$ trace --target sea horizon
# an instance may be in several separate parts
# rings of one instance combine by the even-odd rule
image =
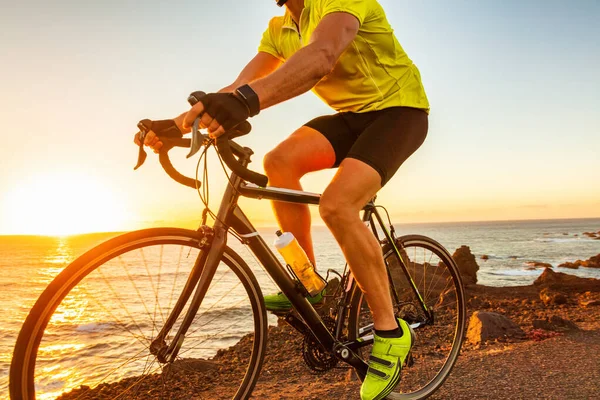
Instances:
[[[455,221],[425,222],[395,222],[393,226],[435,226],[442,225],[446,226],[453,225],[472,225],[502,223],[533,223],[556,222],[583,221],[591,221],[596,220],[600,221],[600,216],[592,217],[560,218],[543,218],[521,219],[503,219],[464,221],[459,220]],[[186,229],[193,229],[181,226],[181,224],[166,225],[149,225],[133,229],[125,230],[117,230],[80,232],[65,234],[47,234],[25,233],[0,233],[0,237],[49,237],[64,238],[74,236],[100,234],[98,235],[113,234],[121,234],[138,230],[165,227],[172,227]],[[262,230],[272,228],[278,228],[277,224],[266,224],[264,225],[255,225],[256,230]],[[313,223],[312,228],[328,228],[322,223]]]

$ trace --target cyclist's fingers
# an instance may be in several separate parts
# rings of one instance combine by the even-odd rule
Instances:
[[[140,144],[140,132],[137,132],[134,136],[134,143],[139,146]]]
[[[204,113],[201,119],[200,126],[202,128],[207,128],[210,126],[214,119],[213,118],[210,114],[206,113]]]
[[[219,122],[218,122],[216,118],[214,119],[213,119],[211,123],[208,127],[208,130],[209,134],[215,131],[221,126]]]
[[[204,106],[200,100],[199,102],[194,105],[188,112],[185,117],[183,121],[183,128],[187,130],[191,128],[196,118],[203,113],[204,109]]]
[[[163,144],[163,143],[159,141],[155,144],[154,144],[153,148],[154,152],[158,154],[160,149],[162,148]]]
[[[213,132],[209,131],[209,136],[211,136],[213,138],[217,138],[225,133],[225,130],[222,125],[221,127],[219,124],[219,127],[214,131]]]
[[[159,143],[159,139],[156,135],[148,144],[148,146],[152,147],[153,149],[155,145],[158,141]]]
[[[144,143],[146,146],[150,146],[150,143],[156,138],[156,134],[152,131],[150,131],[146,134],[145,138]]]

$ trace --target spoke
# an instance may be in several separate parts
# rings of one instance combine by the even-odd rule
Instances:
[[[187,352],[197,349],[200,345],[204,344],[206,341],[215,337],[221,333],[226,329],[230,328],[238,323],[239,322],[235,321],[233,323],[225,327],[224,328],[208,337],[196,345],[186,350],[179,354],[179,357]],[[205,323],[204,325],[207,325],[219,317],[219,315],[218,315],[211,320]],[[236,306],[242,303],[244,299],[241,300],[241,301],[234,305],[235,306]],[[199,330],[199,329],[203,327],[198,328],[192,332],[192,334]]]
[[[119,256],[118,259],[121,266],[121,267],[125,269],[126,273],[140,300],[144,308],[145,309],[149,319],[153,320],[152,321],[152,332],[151,337],[154,337],[154,332],[156,328],[155,320],[151,319],[151,315],[152,315],[148,309],[146,303],[141,295],[140,291],[135,282],[135,281],[131,275],[128,268],[125,265],[123,261],[121,256]]]
[[[241,282],[237,282],[239,283],[233,287],[227,292],[224,294],[217,300],[207,309],[203,311],[203,313],[207,313],[208,312],[226,296],[229,294],[236,288],[241,284]],[[200,328],[200,327],[189,333],[190,335],[198,331]],[[236,305],[245,300],[243,299],[238,303]]]
[[[95,387],[102,383],[111,375],[116,371],[121,368],[133,361],[136,361],[143,358],[148,356],[146,354],[142,355],[140,354],[146,351],[145,350],[144,348],[137,353],[133,356],[129,358],[119,365],[115,367],[111,370],[94,385],[91,387]]]
[[[170,296],[170,297],[167,309],[171,311],[172,298],[173,300],[174,293],[176,286],[177,281],[179,274],[179,270],[180,268],[183,251],[184,246],[180,246],[180,250],[178,258],[174,281]]]
[[[119,295],[118,295],[113,287],[106,278],[103,273],[101,267],[97,269],[97,270],[100,274],[103,280],[104,280],[111,291],[113,295],[113,299],[116,299],[121,305],[133,323],[137,328],[142,336],[145,337],[145,336],[139,325],[122,301]]]
[[[160,249],[159,258],[159,267],[157,277],[157,289],[155,295],[155,302],[154,317],[156,320],[156,315],[157,307],[160,314],[163,326],[165,323],[165,318],[161,308],[158,296],[158,291],[160,290],[160,286],[162,274],[163,253],[164,249],[164,245],[161,245]]]
[[[117,399],[126,394],[130,391],[136,386],[137,386],[137,388],[134,394],[137,394],[137,390],[139,390],[139,384],[140,384],[150,376],[154,371],[146,373],[146,368],[145,368],[141,375],[128,387],[121,393],[115,397],[113,399]],[[153,360],[148,367],[149,370],[152,366],[156,361],[157,360]],[[158,369],[160,369],[161,368],[159,364]],[[132,398],[129,396],[125,397],[128,398]]]
[[[158,293],[154,285],[154,282],[152,278],[144,252],[143,246],[140,250],[142,260],[147,273],[147,275],[150,281],[151,286],[155,296],[155,299],[158,299]],[[155,322],[156,320],[155,315],[154,313],[153,322],[154,327],[158,332],[160,331],[156,326]],[[162,310],[160,310],[160,305],[158,305],[158,307],[160,311],[161,317],[162,315]],[[156,307],[157,303],[155,301],[155,309]],[[154,330],[152,336],[154,337]],[[164,319],[163,317],[163,321],[164,323]]]
[[[86,287],[83,285],[81,289],[86,293],[87,296],[91,297],[95,301],[97,305],[104,309],[116,322],[116,326],[120,327],[122,330],[127,332],[139,342],[147,349],[149,348],[148,344],[140,339],[140,337],[144,339],[148,342],[150,342],[138,326],[138,330],[140,330],[141,336],[134,333],[116,316],[102,303],[98,300],[95,296],[88,292]]]

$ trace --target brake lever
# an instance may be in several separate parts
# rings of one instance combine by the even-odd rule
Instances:
[[[195,155],[200,149],[204,143],[204,139],[199,129],[199,124],[203,114],[202,112],[195,120],[192,127],[192,139],[191,144],[190,151],[186,158],[189,158]],[[187,100],[192,107],[200,101],[200,99],[207,94],[201,91],[197,91],[192,93],[191,93]]]
[[[150,128],[144,124],[144,120],[139,122],[137,126],[140,129],[139,134],[140,145],[139,146],[137,165],[133,169],[136,170],[143,165],[147,157],[147,154],[144,148],[144,143],[145,137]]]
[[[204,139],[202,133],[200,132],[199,125],[201,117],[200,115],[194,122],[192,127],[192,131],[190,151],[186,158],[189,158],[195,155],[200,149],[204,143]]]

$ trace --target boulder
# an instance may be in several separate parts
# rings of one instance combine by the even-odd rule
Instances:
[[[456,288],[452,287],[440,294],[438,301],[436,304],[436,308],[438,308],[442,306],[443,305],[449,305],[456,302],[457,297],[456,296]]]
[[[584,261],[582,260],[577,260],[574,262],[567,262],[559,265],[558,267],[565,268],[569,268],[576,269],[580,267],[580,266],[586,268],[600,268],[600,254],[598,254],[598,255],[590,257],[589,259]]]
[[[481,256],[481,259],[484,260],[488,260],[489,258],[489,256],[485,254]]]
[[[563,264],[558,265],[558,268],[562,268],[577,269],[579,268],[579,265],[575,263],[567,262],[565,263],[561,263]]]
[[[525,335],[524,331],[515,323],[503,315],[491,312],[486,312],[478,311],[473,314],[469,322],[467,334],[467,340],[471,343],[476,345],[491,340],[512,338],[523,339]]]
[[[548,288],[543,288],[540,292],[540,298],[545,306],[552,305],[557,305],[566,304],[568,301],[567,297],[563,294],[552,290]]]
[[[594,300],[581,300],[579,303],[580,306],[585,308],[590,307],[596,306],[600,306],[600,300],[598,299]]]
[[[455,251],[452,257],[456,263],[461,274],[464,284],[468,285],[477,283],[477,272],[479,268],[474,256],[471,252],[468,246],[463,245]]]
[[[548,331],[559,332],[576,331],[580,329],[575,323],[557,316],[552,316],[551,318],[547,318],[544,320],[533,320],[532,323],[534,329],[542,329]]]
[[[558,272],[554,272],[551,268],[546,268],[540,276],[534,281],[534,285],[540,287],[549,287],[555,289],[580,293],[588,291],[593,292],[600,292],[600,279],[588,278],[582,278],[569,274]]]
[[[537,268],[552,268],[552,265],[548,263],[541,262],[535,261],[529,261],[525,263],[530,267]]]

